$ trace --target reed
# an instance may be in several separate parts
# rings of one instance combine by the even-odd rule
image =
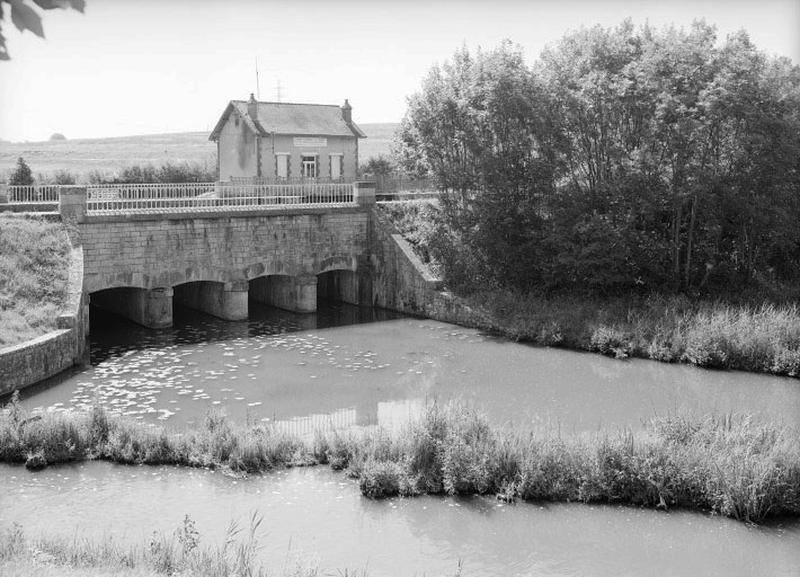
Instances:
[[[243,426],[234,424],[219,413],[210,413],[196,429],[175,431],[107,415],[100,407],[88,413],[48,413],[30,416],[15,399],[0,414],[0,462],[25,463],[31,470],[67,461],[95,459],[134,464],[168,464],[216,468],[243,474],[301,465],[327,464],[357,479],[363,495],[375,498],[429,494],[469,495],[494,493],[504,500],[561,501],[628,504],[653,508],[678,507],[718,513],[744,521],[758,522],[772,516],[800,516],[800,432],[790,427],[756,422],[745,416],[691,418],[676,416],[652,420],[643,431],[611,430],[564,436],[557,430],[523,431],[495,427],[480,412],[461,403],[433,404],[399,435],[378,429],[318,433],[312,441],[283,434],[266,425]]]
[[[746,417],[688,419],[677,417],[653,419],[644,432],[608,431],[564,437],[554,431],[524,433],[493,428],[481,413],[458,404],[441,407],[434,405],[421,420],[412,424],[402,435],[391,437],[376,432],[360,443],[352,459],[351,468],[358,472],[362,493],[374,497],[435,493],[465,495],[494,493],[504,500],[551,501],[576,501],[588,503],[618,503],[655,508],[677,507],[709,511],[753,523],[771,516],[800,515],[800,437],[794,429],[757,423]]]
[[[30,539],[19,524],[6,529],[0,538],[0,574],[8,576],[40,576],[52,569],[52,575],[96,576],[113,574],[124,577],[174,575],[190,575],[194,577],[265,577],[268,572],[256,556],[259,546],[259,530],[264,518],[254,512],[247,527],[241,527],[235,521],[229,524],[221,543],[204,545],[192,519],[186,515],[182,524],[171,533],[154,532],[148,542],[128,545],[107,537],[97,540],[75,537],[69,538],[46,536]],[[295,564],[279,573],[269,572],[270,576],[293,577],[316,577],[323,574],[317,565],[298,560]]]
[[[519,294],[511,291],[496,290],[470,295],[470,304],[486,312],[491,321],[489,329],[510,338],[542,345],[594,351],[620,358],[631,356],[667,362],[685,362],[705,367],[764,372],[795,377],[800,376],[800,309],[795,303],[773,304],[732,303],[723,301],[695,301],[679,295],[661,295],[614,297],[555,294]]]

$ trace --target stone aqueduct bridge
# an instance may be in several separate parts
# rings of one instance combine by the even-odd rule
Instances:
[[[388,231],[376,231],[375,190],[372,183],[357,182],[343,202],[317,204],[234,206],[224,204],[176,206],[175,202],[136,204],[130,209],[119,203],[115,210],[102,210],[105,205],[92,200],[85,187],[72,187],[61,191],[60,208],[62,220],[75,230],[83,251],[83,300],[127,317],[140,324],[154,328],[171,326],[173,301],[230,320],[247,319],[249,298],[296,312],[315,312],[318,295],[354,304],[386,306],[399,309],[396,291],[390,287],[398,281],[398,266],[386,267],[385,243],[398,240]],[[398,247],[401,260],[414,259],[405,246]]]

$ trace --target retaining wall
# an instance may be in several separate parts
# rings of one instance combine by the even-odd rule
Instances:
[[[371,231],[371,252],[373,305],[379,307],[450,323],[477,328],[489,328],[492,324],[489,318],[481,312],[469,306],[460,298],[442,289],[442,281],[433,274],[414,252],[412,247],[396,230],[388,218],[382,215],[378,208],[373,208],[373,227]]]
[[[15,390],[22,389],[50,377],[75,365],[79,365],[85,362],[87,353],[88,307],[82,290],[83,276],[83,259],[81,247],[73,247],[71,253],[66,313],[57,319],[57,329],[29,341],[0,349],[0,397]]]

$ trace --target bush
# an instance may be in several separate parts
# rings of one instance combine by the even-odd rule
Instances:
[[[402,478],[404,477],[404,473],[399,463],[383,461],[379,461],[369,460],[362,468],[359,480],[359,486],[362,493],[366,496],[372,498],[383,498],[396,496],[401,493]]]
[[[604,326],[596,328],[591,337],[590,346],[592,350],[599,352],[605,355],[612,355],[619,359],[626,358],[631,354],[633,347],[631,343],[631,336],[615,328]]]

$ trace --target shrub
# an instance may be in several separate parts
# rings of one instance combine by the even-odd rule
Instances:
[[[618,358],[627,358],[631,353],[633,348],[630,335],[620,330],[611,327],[601,326],[596,328],[592,334],[590,344],[591,349],[606,355],[612,355]]]
[[[366,496],[372,498],[385,498],[399,495],[401,492],[402,480],[404,473],[400,464],[395,462],[370,460],[365,463],[362,468],[359,480],[360,491]]]

